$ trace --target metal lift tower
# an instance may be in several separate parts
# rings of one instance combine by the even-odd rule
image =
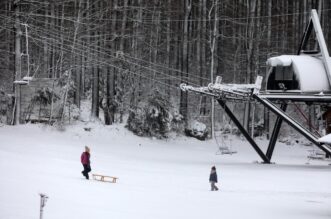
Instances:
[[[188,91],[211,96],[217,100],[217,101],[261,158],[264,163],[270,163],[282,122],[284,121],[287,123],[328,155],[331,156],[331,150],[330,146],[319,142],[317,137],[285,112],[289,102],[302,102],[307,104],[320,103],[331,103],[331,61],[316,10],[312,10],[310,20],[301,41],[297,55],[284,55],[268,59],[267,64],[270,68],[266,80],[266,89],[261,92],[262,77],[258,75],[255,84],[228,84],[222,83],[222,78],[218,76],[214,82],[205,87],[195,87],[181,83],[180,88],[184,91]],[[241,124],[226,104],[226,100],[253,101],[257,101],[265,106],[277,116],[267,150],[265,154]],[[314,29],[319,47],[319,51],[306,51],[308,39]],[[275,102],[280,103],[280,107],[276,106]]]

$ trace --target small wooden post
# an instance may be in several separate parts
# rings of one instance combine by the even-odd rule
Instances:
[[[39,194],[41,199],[40,200],[40,219],[44,218],[43,217],[43,209],[45,205],[48,198],[49,197],[45,194],[41,193]]]

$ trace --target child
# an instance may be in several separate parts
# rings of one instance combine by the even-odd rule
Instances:
[[[211,169],[210,178],[209,176],[209,181],[211,184],[211,191],[217,191],[218,189],[218,187],[214,184],[218,182],[217,179],[216,167],[214,165]]]
[[[89,179],[89,175],[87,174],[91,171],[90,162],[90,148],[87,146],[85,146],[85,152],[82,153],[81,158],[81,162],[84,168],[84,171],[83,169],[82,174],[86,177],[87,181]]]

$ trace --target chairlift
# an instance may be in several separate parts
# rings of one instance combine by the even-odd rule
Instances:
[[[215,134],[215,141],[217,145],[218,149],[216,152],[216,155],[222,155],[226,154],[231,155],[237,153],[237,151],[232,150],[232,139],[227,135],[221,134],[221,136],[216,136]],[[220,141],[216,138],[219,137],[220,137]]]
[[[317,136],[305,127],[285,111],[290,102],[302,102],[311,104],[318,103],[330,103],[331,99],[331,62],[328,50],[323,34],[317,11],[313,8],[310,19],[296,55],[285,55],[269,58],[267,62],[269,69],[266,79],[266,89],[261,92],[262,77],[258,76],[254,84],[234,84],[222,83],[222,78],[220,77],[215,80],[216,82],[203,87],[195,87],[181,83],[180,88],[184,91],[189,91],[210,96],[216,99],[225,112],[231,119],[261,158],[266,163],[270,163],[281,126],[283,121],[287,122],[290,126],[296,130],[329,156],[331,156],[331,147],[319,142]],[[266,153],[264,153],[226,104],[227,100],[232,101],[256,101],[262,104],[277,116]],[[312,30],[315,30],[317,44],[319,48],[319,54],[315,51],[311,52],[307,52],[307,47]],[[223,143],[218,145],[221,151],[227,146]],[[275,104],[281,103],[280,107]]]
[[[311,160],[322,160],[320,161],[330,160],[330,159],[326,157],[326,153],[324,151],[317,149],[311,149],[313,150],[308,150],[307,162],[305,163],[309,165]],[[331,163],[329,164],[330,166],[331,164]]]
[[[309,162],[309,160],[324,160],[326,156],[325,152],[321,151],[323,150],[314,149],[312,150],[308,150],[309,153],[307,157]]]

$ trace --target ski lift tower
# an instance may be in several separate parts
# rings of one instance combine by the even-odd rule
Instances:
[[[331,147],[323,142],[318,141],[319,137],[309,131],[293,118],[285,112],[289,103],[299,102],[308,104],[319,103],[331,103],[331,61],[316,10],[312,10],[310,19],[303,36],[297,54],[295,55],[284,55],[270,58],[266,61],[269,69],[266,79],[266,89],[262,91],[261,86],[263,78],[260,76],[257,77],[255,84],[228,84],[222,83],[221,77],[218,77],[215,82],[210,84],[206,87],[195,87],[184,84],[180,84],[180,88],[184,91],[188,91],[211,96],[216,99],[224,110],[258,154],[264,163],[270,163],[279,133],[282,122],[286,122],[316,146],[324,152],[327,156],[331,156]],[[235,101],[257,101],[274,113],[277,117],[266,153],[263,152],[254,140],[249,134],[226,104],[226,101]],[[314,28],[316,36],[319,51],[306,51],[309,38]],[[280,103],[280,108],[275,104]]]

